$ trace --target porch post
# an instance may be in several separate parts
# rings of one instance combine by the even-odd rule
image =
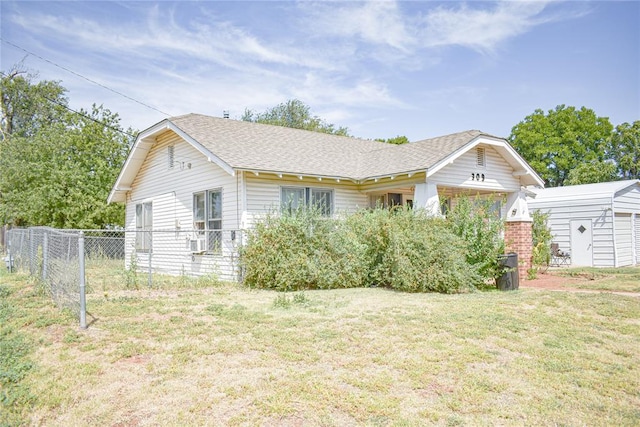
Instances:
[[[414,197],[414,207],[418,209],[425,209],[429,215],[441,216],[440,203],[436,184],[431,182],[426,182],[424,183],[415,184]]]
[[[529,213],[526,197],[524,191],[518,191],[510,194],[507,199],[507,214],[505,228],[505,243],[507,252],[515,252],[518,256],[518,271],[520,280],[524,280],[527,276],[527,272],[532,266],[533,242],[532,228],[533,224],[533,220]]]

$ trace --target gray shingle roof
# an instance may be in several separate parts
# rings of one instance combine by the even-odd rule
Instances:
[[[312,175],[353,179],[359,180],[378,176],[397,174],[427,169],[484,133],[476,130],[462,132],[402,145],[393,145],[377,141],[332,135],[277,126],[267,125],[195,114],[189,114],[168,119],[173,124],[210,151],[234,169],[265,171],[280,173]]]

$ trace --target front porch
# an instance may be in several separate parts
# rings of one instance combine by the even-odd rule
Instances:
[[[382,207],[389,208],[396,206],[407,206],[413,209],[424,209],[434,216],[446,217],[447,213],[456,206],[456,202],[462,197],[478,198],[493,201],[493,209],[499,217],[505,220],[504,239],[507,253],[513,252],[518,255],[519,275],[521,279],[527,278],[527,272],[531,267],[531,261],[533,244],[532,235],[532,221],[526,200],[526,191],[522,189],[508,191],[503,189],[499,190],[457,187],[442,185],[432,182],[422,182],[409,185],[388,186],[380,189],[372,189],[368,192],[370,208]]]

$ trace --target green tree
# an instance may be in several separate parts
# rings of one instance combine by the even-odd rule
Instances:
[[[316,116],[311,114],[310,107],[297,99],[293,99],[280,104],[261,113],[246,109],[241,119],[245,121],[281,126],[300,129],[344,136],[348,136],[348,129],[345,127],[337,127]]]
[[[569,172],[566,180],[564,181],[564,185],[574,185],[594,183],[614,181],[619,179],[617,171],[617,166],[615,162],[611,160],[607,160],[603,161],[594,161],[582,163],[578,165]]]
[[[100,106],[95,106],[89,111],[73,112],[61,106],[66,104],[49,99],[49,95],[40,93],[38,89],[51,87],[47,82],[33,83],[27,79],[19,82],[25,93],[20,92],[16,85],[14,95],[8,98],[7,111],[21,112],[6,121],[12,124],[4,128],[4,138],[0,146],[0,217],[4,222],[22,226],[45,225],[62,228],[101,228],[112,225],[124,225],[124,206],[105,204],[108,194],[126,157],[132,138],[119,126],[119,116]],[[28,109],[10,103],[24,101],[32,106]],[[16,76],[3,72],[3,78],[16,80]],[[41,112],[48,112],[45,125]],[[10,82],[3,82],[3,87],[7,87]]]
[[[376,139],[376,142],[377,141],[398,145],[405,144],[410,142],[409,139],[405,136],[401,136],[399,135],[393,138],[389,138],[385,139],[381,138]]]
[[[569,106],[560,105],[546,113],[539,109],[512,128],[509,141],[519,153],[541,176],[549,187],[562,186],[568,178],[570,171],[584,163],[597,162],[602,162],[611,156],[611,134],[613,127],[607,117],[598,117],[593,110],[583,107],[579,109]]]
[[[48,126],[59,120],[68,101],[65,95],[66,89],[57,82],[53,81],[42,81],[35,83],[36,75],[21,68],[21,64],[17,64],[8,71],[2,73],[0,84],[0,121],[1,141],[5,141],[11,136],[21,136],[26,137],[33,136],[42,126]]]
[[[640,179],[640,120],[630,124],[626,122],[617,126],[614,131],[612,137],[612,157],[618,167],[619,176],[623,179]]]

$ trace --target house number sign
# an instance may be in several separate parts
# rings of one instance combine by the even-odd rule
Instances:
[[[471,175],[471,180],[474,181],[479,181],[484,182],[485,180],[485,174],[473,173]]]

